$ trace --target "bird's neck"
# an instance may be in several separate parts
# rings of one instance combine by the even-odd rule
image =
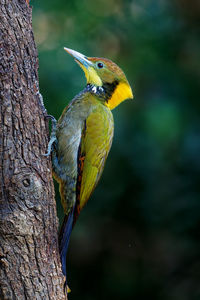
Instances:
[[[105,91],[104,87],[100,86],[97,86],[92,84],[87,84],[86,89],[85,87],[85,91],[100,97],[105,95]]]
[[[100,102],[106,106],[111,110],[118,106],[120,103],[129,98],[133,98],[132,89],[131,91],[130,85],[126,82],[118,82],[117,80],[110,83],[105,83],[101,86],[91,85],[93,84],[87,84],[85,91],[90,93],[95,96]]]
[[[118,81],[114,81],[113,83],[105,83],[101,86],[97,86],[89,83],[89,85],[88,83],[85,89],[85,92],[88,92],[94,95],[101,101],[106,103],[112,96],[118,84]]]

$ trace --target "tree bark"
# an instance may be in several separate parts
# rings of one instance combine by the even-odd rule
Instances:
[[[63,290],[64,280],[62,273],[58,251],[57,231],[58,225],[54,195],[50,159],[43,156],[47,149],[48,139],[48,125],[44,118],[44,113],[40,99],[38,77],[38,58],[32,30],[32,12],[27,0],[0,0],[0,187],[0,300],[19,299],[68,299]]]

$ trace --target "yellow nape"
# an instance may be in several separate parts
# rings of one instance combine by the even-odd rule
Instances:
[[[93,67],[89,67],[87,68],[80,64],[80,65],[84,72],[86,77],[87,81],[88,84],[92,84],[98,86],[102,86],[102,81]]]
[[[111,97],[106,104],[107,107],[112,110],[113,109],[117,106],[122,102],[129,98],[133,99],[133,95],[132,90],[129,84],[124,82],[122,82],[118,84]]]

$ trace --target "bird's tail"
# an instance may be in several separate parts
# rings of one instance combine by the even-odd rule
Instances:
[[[66,278],[65,287],[67,287],[67,280],[66,263],[66,259],[69,242],[73,224],[73,220],[74,210],[73,208],[70,213],[67,215],[65,215],[61,228],[59,235],[59,248],[61,261],[62,267],[62,271],[64,275]]]

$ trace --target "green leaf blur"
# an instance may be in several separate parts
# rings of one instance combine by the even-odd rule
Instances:
[[[136,0],[131,1],[115,0],[50,1],[32,1],[34,31],[39,53],[39,65],[40,87],[48,113],[58,118],[66,105],[85,86],[85,79],[82,71],[69,55],[63,50],[64,46],[81,52],[88,56],[107,57],[116,62],[125,72],[134,92],[135,99],[126,101],[113,111],[115,122],[115,135],[111,151],[101,180],[93,195],[82,212],[72,234],[68,258],[68,277],[69,285],[72,290],[69,299],[95,300],[106,299],[114,299],[195,300],[200,299],[200,177],[200,103],[199,99],[200,85],[200,1],[175,0],[171,1]],[[62,212],[57,192],[58,214],[62,220]]]

